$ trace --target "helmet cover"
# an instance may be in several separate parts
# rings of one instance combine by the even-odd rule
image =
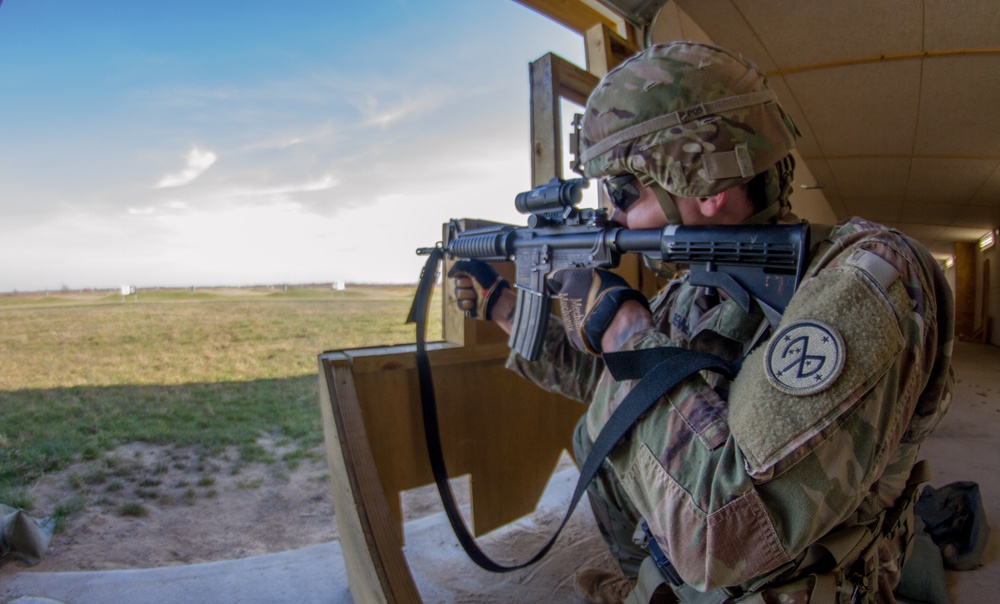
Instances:
[[[676,210],[669,194],[681,197],[707,197],[743,184],[762,172],[768,171],[768,202],[787,208],[791,179],[788,165],[793,161],[780,162],[791,152],[798,131],[791,119],[781,108],[763,73],[751,62],[717,46],[690,42],[676,42],[652,46],[634,55],[608,73],[595,88],[587,102],[579,138],[579,157],[584,175],[591,179],[633,173],[646,185],[652,185],[669,219],[676,221]]]

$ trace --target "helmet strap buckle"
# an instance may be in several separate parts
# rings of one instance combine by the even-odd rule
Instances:
[[[575,113],[573,119],[572,124],[573,130],[569,136],[570,153],[573,159],[570,165],[572,171],[584,177],[583,165],[581,158],[581,154],[580,145],[583,114]]]

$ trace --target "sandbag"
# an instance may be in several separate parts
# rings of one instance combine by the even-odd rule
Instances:
[[[988,540],[990,530],[978,484],[970,481],[958,481],[937,489],[926,485],[914,507],[914,513],[924,521],[928,533],[941,550],[945,568],[952,570],[970,570],[979,566]]]
[[[55,524],[52,519],[36,519],[22,510],[0,504],[0,558],[10,557],[16,559],[29,566],[36,564],[47,549]]]
[[[920,517],[916,516],[912,551],[903,566],[899,583],[894,591],[897,601],[915,604],[949,604],[945,574],[941,551],[926,531],[924,523]]]

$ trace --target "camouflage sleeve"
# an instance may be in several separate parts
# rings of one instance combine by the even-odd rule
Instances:
[[[609,458],[630,497],[684,580],[699,591],[741,584],[779,569],[838,524],[868,509],[874,514],[899,494],[881,493],[883,501],[867,507],[874,485],[887,472],[908,472],[913,460],[894,455],[902,443],[911,444],[916,435],[907,430],[927,383],[941,381],[933,368],[946,365],[951,327],[938,326],[938,299],[947,307],[950,294],[929,283],[926,270],[896,237],[867,247],[841,248],[801,286],[771,339],[747,357],[725,400],[698,374],[673,389],[636,425],[631,437],[618,446]],[[593,439],[633,384],[604,375],[588,414],[588,431]],[[634,336],[626,345],[636,349],[673,345],[666,335],[649,329]],[[926,406],[940,408],[946,386],[926,396],[940,398]],[[907,447],[907,457],[915,457],[916,447]]]
[[[549,324],[541,355],[537,361],[532,362],[511,351],[506,364],[507,368],[547,390],[587,404],[593,399],[594,390],[604,368],[603,361],[597,357],[584,353],[573,348],[566,337],[562,321],[552,314],[549,319]]]

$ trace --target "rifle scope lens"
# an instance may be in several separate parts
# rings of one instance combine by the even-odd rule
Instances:
[[[557,212],[561,212],[566,208],[575,206],[582,200],[582,189],[586,187],[588,183],[586,179],[573,179],[565,181],[554,178],[547,183],[526,192],[519,193],[515,198],[515,207],[521,214],[541,214]]]

